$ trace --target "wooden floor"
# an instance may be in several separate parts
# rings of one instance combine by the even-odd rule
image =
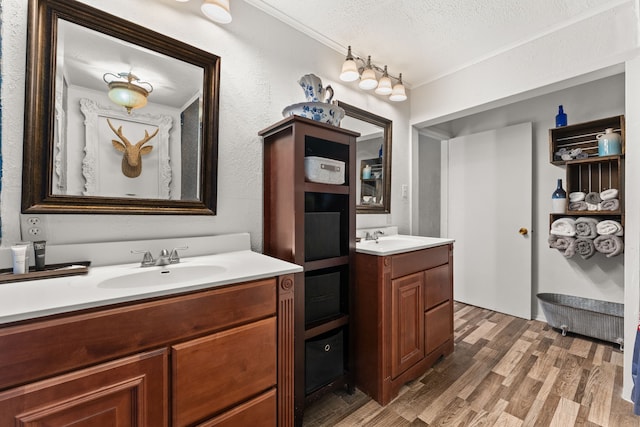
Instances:
[[[571,335],[563,336],[543,322],[525,320],[456,302],[455,307],[455,349],[453,354],[442,360],[420,378],[404,386],[399,396],[384,408],[358,390],[352,395],[342,392],[329,394],[305,410],[304,427],[334,426],[365,426],[369,427],[406,426],[573,426],[640,426],[640,418],[633,415],[632,404],[621,398],[623,371],[623,355],[616,345]]]

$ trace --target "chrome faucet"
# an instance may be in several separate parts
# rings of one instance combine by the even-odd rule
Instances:
[[[379,237],[382,235],[384,235],[384,232],[380,230],[377,230],[372,233],[371,233],[367,231],[365,235],[365,240],[374,240],[377,242]]]
[[[175,264],[180,262],[180,258],[177,250],[184,250],[188,249],[188,246],[184,246],[182,247],[175,248],[170,252],[166,249],[162,249],[157,259],[154,259],[150,251],[136,251],[132,250],[131,253],[144,253],[142,261],[140,265],[141,267],[160,266],[165,266],[171,264]]]

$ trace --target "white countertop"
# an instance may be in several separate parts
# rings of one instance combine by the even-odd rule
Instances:
[[[372,255],[381,256],[386,256],[429,248],[443,245],[453,243],[455,239],[417,236],[395,234],[390,235],[382,235],[376,240],[362,240],[356,243],[356,252]]]
[[[0,324],[2,324],[56,314],[161,296],[165,296],[180,293],[299,272],[304,269],[300,266],[248,250],[243,250],[182,259],[177,268],[188,268],[194,266],[213,266],[217,269],[211,280],[186,280],[177,285],[172,283],[160,284],[144,284],[140,286],[118,287],[104,287],[99,285],[106,280],[115,277],[162,269],[163,267],[140,268],[140,262],[109,266],[91,267],[88,274],[47,279],[0,284]],[[163,268],[170,269],[174,266],[170,265]]]

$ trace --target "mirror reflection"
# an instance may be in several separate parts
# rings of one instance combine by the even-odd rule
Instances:
[[[196,155],[182,157],[182,149],[187,147],[194,153],[200,152],[200,140],[203,69],[193,65],[61,19],[58,23],[55,108],[54,159],[52,194],[110,197],[191,200],[199,198],[198,178],[201,166]]]
[[[391,145],[391,120],[376,115],[369,112],[339,101],[338,105],[345,110],[345,116],[341,122],[341,127],[361,133],[356,142],[356,169],[359,178],[356,182],[357,213],[390,213]]]
[[[23,173],[22,213],[72,213],[183,214],[214,215],[216,211],[217,181],[217,152],[220,57],[73,0],[29,0],[29,8]]]

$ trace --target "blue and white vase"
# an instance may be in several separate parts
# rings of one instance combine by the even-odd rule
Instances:
[[[562,186],[562,179],[557,179],[557,186],[556,190],[552,193],[552,213],[566,213],[566,192]]]

